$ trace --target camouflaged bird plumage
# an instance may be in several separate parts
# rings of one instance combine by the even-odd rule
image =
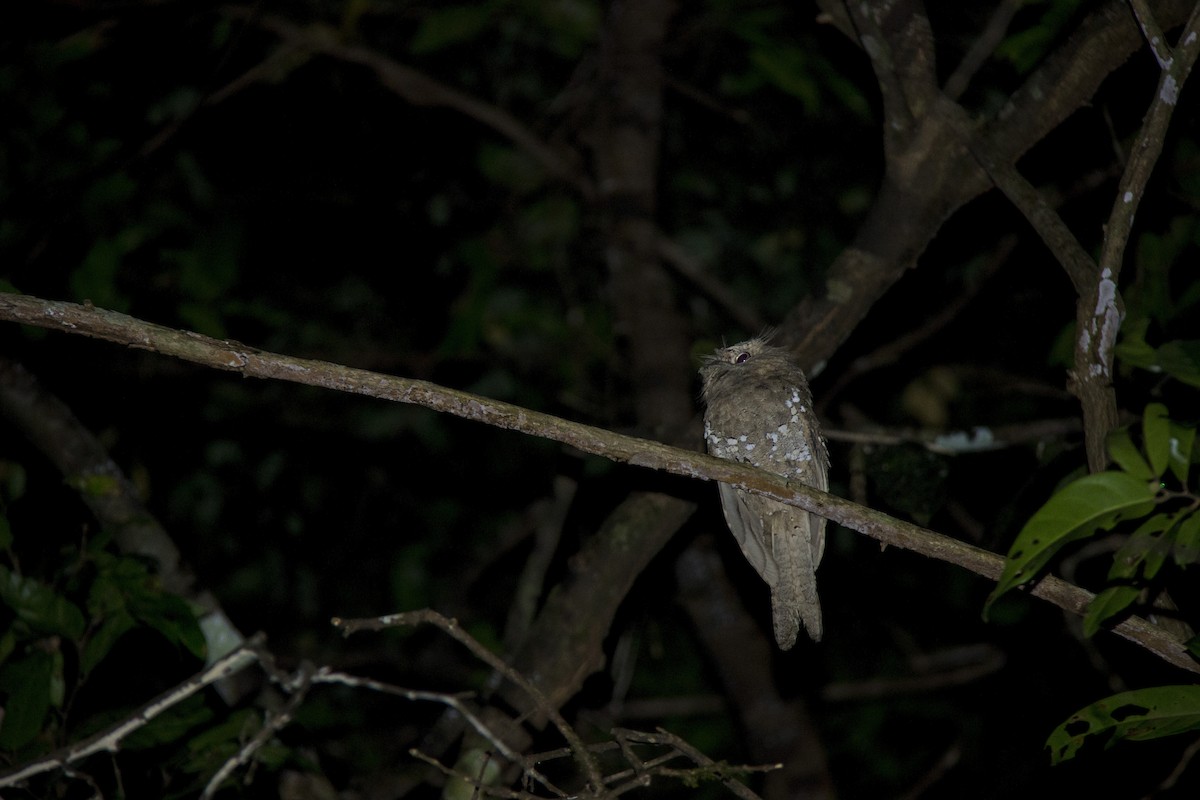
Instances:
[[[705,412],[705,438],[708,451],[715,456],[752,465],[822,490],[828,490],[828,458],[804,373],[784,351],[759,338],[717,350],[701,367]],[[720,496],[725,517],[746,558],[771,588],[775,638],[785,651],[794,645],[801,621],[813,641],[822,639],[822,620],[815,573],[824,551],[824,517],[720,483]]]

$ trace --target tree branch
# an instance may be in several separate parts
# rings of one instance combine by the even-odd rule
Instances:
[[[380,83],[414,105],[447,107],[459,112],[496,132],[527,153],[554,177],[576,187],[586,198],[593,194],[591,183],[569,156],[561,153],[540,138],[508,112],[430,77],[367,47],[344,42],[333,28],[322,25],[299,26],[276,15],[262,15],[255,11],[235,6],[224,8],[224,13],[258,25],[296,48],[334,57],[344,61],[368,67],[376,73]]]
[[[1114,278],[1118,274],[1130,234],[1135,213],[1155,164],[1160,156],[1170,119],[1175,109],[1178,97],[1200,51],[1200,4],[1197,4],[1183,28],[1179,43],[1163,67],[1158,86],[1119,184],[1117,194],[1105,230],[1104,242],[1100,258],[1100,269],[1112,269]],[[1159,57],[1159,50],[1155,48],[1155,56]]]
[[[256,634],[235,650],[184,682],[164,692],[122,720],[90,736],[66,747],[0,774],[0,788],[11,786],[47,771],[65,768],[97,752],[117,752],[124,738],[144,726],[163,713],[207,686],[230,676],[257,661],[262,662],[262,646],[265,640],[262,634]]]
[[[983,31],[978,36],[944,85],[943,93],[951,100],[958,101],[969,85],[971,80],[1002,41],[1014,16],[1023,4],[1022,0],[1003,0],[991,15]]]
[[[1171,49],[1166,43],[1164,34],[1146,0],[1129,0],[1129,4],[1136,18],[1145,38],[1161,68],[1167,70],[1172,60],[1173,55]]]
[[[315,360],[290,357],[138,320],[119,313],[76,304],[11,294],[0,294],[0,319],[98,338],[250,377],[282,380],[421,406],[504,429],[553,440],[608,459],[702,480],[718,481],[813,512],[877,540],[970,570],[991,580],[998,580],[1005,560],[1001,556],[862,506],[746,465],[558,418],[544,413],[422,381],[395,377]],[[1142,646],[1175,666],[1200,674],[1200,669],[1181,642],[1147,620],[1131,617],[1113,628],[1114,632]],[[1090,592],[1049,575],[1030,586],[1030,593],[1072,613],[1083,615],[1093,596]]]
[[[740,720],[745,744],[752,760],[779,762],[783,768],[765,777],[764,795],[769,798],[803,797],[807,800],[824,800],[835,797],[834,782],[823,741],[802,694],[784,698],[773,680],[772,651],[775,644],[762,634],[762,629],[740,600],[711,535],[702,535],[676,560],[675,571],[681,602],[690,615],[696,636],[704,642],[728,695],[728,707]]]
[[[532,701],[539,712],[551,721],[570,747],[581,769],[587,776],[593,791],[600,791],[603,784],[599,766],[577,733],[560,714],[557,705],[551,704],[535,684],[464,631],[454,619],[450,619],[433,610],[424,610],[398,613],[375,618],[347,619],[333,618],[332,624],[346,635],[363,630],[382,630],[393,627],[413,626],[424,623],[431,624],[465,646],[474,656],[521,689]]]
[[[167,591],[184,597],[202,611],[204,631],[210,657],[220,656],[242,643],[245,638],[228,617],[212,593],[196,586],[195,576],[183,561],[179,550],[166,530],[144,505],[132,483],[91,431],[83,425],[68,406],[46,388],[23,366],[0,356],[0,412],[15,425],[59,471],[67,483],[76,489],[80,499],[89,509],[102,528],[112,533],[113,540],[120,552],[148,559],[154,566],[155,575]],[[232,683],[226,681],[218,687],[228,697],[237,693]]]
[[[903,148],[885,147],[887,169],[882,186],[855,239],[827,269],[825,292],[802,298],[780,329],[780,342],[800,353],[805,369],[828,359],[850,332],[856,329],[877,300],[914,264],[945,221],[954,212],[992,186],[954,125],[971,132],[972,139],[986,144],[999,163],[1009,166],[1094,95],[1101,82],[1141,45],[1142,37],[1123,0],[1109,0],[1090,13],[1067,40],[1050,55],[993,118],[977,125],[967,118],[961,108],[937,94],[924,115],[916,120]],[[1182,21],[1193,8],[1192,0],[1164,0],[1151,4],[1161,24],[1167,28]],[[849,31],[844,4],[835,0],[817,0],[828,19],[841,30]],[[902,120],[888,118],[886,127]]]
[[[20,364],[0,356],[0,411],[54,464],[68,485],[88,488],[78,494],[99,522],[112,533],[120,552],[149,559],[154,565],[156,574],[166,591],[190,598],[194,596],[195,577],[182,563],[181,555],[173,540],[143,505],[134,486],[92,433],[86,429],[60,399],[48,391]]]

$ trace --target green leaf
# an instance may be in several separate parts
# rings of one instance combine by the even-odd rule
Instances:
[[[596,40],[603,18],[603,12],[599,5],[589,0],[560,0],[550,3],[539,0],[525,0],[520,6],[522,11],[533,18],[542,30],[538,39],[560,56],[573,60],[579,58],[585,47]]]
[[[1000,580],[984,605],[985,618],[990,607],[1001,595],[1036,576],[1062,547],[1069,543],[1092,535],[1098,531],[1111,529],[1120,520],[1144,516],[1154,507],[1156,490],[1151,483],[1122,472],[1109,471],[1085,476],[1065,486],[1048,500],[1029,520],[1018,535],[1009,552]]]
[[[1162,370],[1183,383],[1200,389],[1200,341],[1194,340],[1174,340],[1161,345],[1157,350],[1158,363]]]
[[[1103,590],[1097,595],[1088,606],[1083,622],[1083,631],[1085,636],[1090,638],[1100,629],[1104,622],[1121,613],[1136,600],[1141,590],[1135,586],[1114,586]]]
[[[1040,19],[1030,29],[1010,34],[995,50],[993,57],[1008,61],[1022,74],[1028,72],[1042,59],[1065,25],[1069,22],[1074,11],[1079,6],[1080,0],[1051,0],[1046,7]]]
[[[106,618],[89,636],[82,651],[80,663],[80,672],[85,677],[107,656],[121,636],[133,628],[136,624],[132,616],[122,610]]]
[[[79,608],[48,586],[35,579],[23,577],[0,564],[0,601],[9,606],[21,620],[37,631],[61,635],[73,640],[79,639],[83,634],[85,627],[84,615]]]
[[[1181,567],[1200,562],[1200,514],[1192,513],[1179,523],[1173,543],[1174,561]]]
[[[181,645],[198,658],[203,658],[206,651],[206,642],[195,613],[183,599],[173,595],[162,594],[152,598],[140,598],[133,608],[134,615],[146,625],[156,630],[174,644]]]
[[[1118,551],[1108,574],[1108,580],[1114,584],[1099,593],[1089,605],[1083,621],[1083,629],[1085,636],[1091,637],[1110,619],[1123,612],[1137,599],[1143,585],[1154,577],[1162,566],[1171,547],[1172,537],[1161,534],[1176,525],[1178,514],[1155,514],[1143,522]]]
[[[818,79],[811,68],[809,51],[799,46],[788,46],[775,42],[763,47],[756,47],[751,50],[749,56],[751,63],[759,70],[769,83],[785,93],[799,100],[807,113],[819,109],[821,99]]]
[[[0,461],[0,500],[10,502],[21,498],[25,493],[27,482],[26,470],[23,465],[12,461]]]
[[[57,709],[61,709],[66,695],[66,683],[64,671],[65,663],[62,651],[56,648],[51,655],[51,667],[49,685],[49,699],[52,706]]]
[[[1107,449],[1112,460],[1125,472],[1136,478],[1147,481],[1156,476],[1135,444],[1128,428],[1120,428],[1110,432],[1107,439]]]
[[[184,773],[197,775],[210,775],[238,752],[243,742],[261,730],[262,724],[261,712],[247,708],[231,713],[221,721],[197,733],[187,742],[186,757],[180,765]]]
[[[442,8],[426,14],[409,44],[410,52],[415,55],[423,55],[478,38],[495,20],[495,4],[491,2],[483,2]]]
[[[1177,523],[1179,514],[1154,514],[1142,523],[1116,553],[1108,575],[1108,580],[1153,579],[1165,561],[1173,538],[1160,535]]]
[[[1156,369],[1158,365],[1158,358],[1155,348],[1146,341],[1146,337],[1151,321],[1147,316],[1138,316],[1128,320],[1122,325],[1121,338],[1114,350],[1115,356],[1123,362],[1128,365],[1145,369]]]
[[[40,731],[44,720],[51,707],[52,682],[54,677],[55,661],[51,653],[36,651],[24,658],[6,664],[0,671],[0,691],[6,694],[3,719],[0,723],[0,750],[13,750],[28,744]]]
[[[15,650],[17,643],[17,636],[15,631],[10,626],[0,637],[0,664],[5,663]]]
[[[1191,426],[1187,426],[1171,421],[1170,426],[1170,434],[1169,467],[1172,473],[1183,486],[1187,486],[1189,472],[1196,435],[1196,429]]]
[[[1104,736],[1106,748],[1119,740],[1143,741],[1200,729],[1200,686],[1162,686],[1126,692],[1103,699],[1078,711],[1051,733],[1045,745],[1051,750],[1052,763],[1057,764],[1074,757],[1089,738]]]
[[[1161,477],[1166,470],[1170,453],[1170,423],[1166,406],[1160,403],[1150,403],[1145,408],[1143,420],[1143,441],[1145,450],[1153,470],[1154,476]]]
[[[154,718],[144,726],[136,730],[122,741],[122,750],[142,750],[165,744],[176,743],[190,731],[212,719],[215,714],[208,708],[202,695],[194,695],[181,702]]]
[[[492,143],[484,143],[478,150],[476,161],[479,169],[489,180],[520,195],[529,194],[545,182],[545,171],[525,152],[515,148]]]
[[[181,645],[198,657],[204,657],[205,641],[194,611],[183,599],[163,591],[158,582],[143,563],[135,559],[98,554],[96,560],[99,571],[89,591],[88,610],[92,616],[106,621],[85,648],[84,661],[92,667],[108,652],[120,636],[136,622],[156,630],[174,644]]]

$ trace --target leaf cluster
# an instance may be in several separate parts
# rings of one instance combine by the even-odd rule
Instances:
[[[1107,537],[1119,537],[1104,584],[1089,605],[1083,619],[1083,633],[1089,637],[1140,607],[1150,614],[1173,614],[1176,610],[1159,598],[1170,581],[1170,570],[1182,573],[1200,562],[1200,498],[1193,466],[1200,461],[1195,424],[1171,420],[1165,404],[1148,403],[1139,424],[1112,431],[1107,446],[1115,468],[1066,481],[1026,522],[1009,551],[1003,572],[985,607],[985,614],[1001,596],[1037,578],[1068,546]],[[1073,757],[1089,737],[1110,736],[1109,743],[1122,739],[1144,740],[1200,729],[1200,688],[1179,686],[1151,688],[1122,693],[1087,706],[1057,728],[1048,741],[1055,763]],[[1200,657],[1200,637],[1194,637],[1188,646]]]
[[[207,646],[195,609],[182,598],[165,590],[144,560],[116,554],[104,532],[69,547],[48,569],[32,571],[20,567],[23,560],[39,564],[37,541],[39,531],[27,529],[28,522],[10,523],[9,508],[21,506],[26,487],[25,468],[14,461],[0,463],[0,471],[8,477],[0,491],[0,700],[0,758],[11,764],[30,761],[128,716],[133,708],[145,701],[149,687],[165,687],[204,664]],[[260,715],[252,709],[224,713],[199,694],[122,739],[120,768],[127,787],[138,786],[157,770],[145,767],[170,761],[176,784],[173,792],[200,787],[216,768],[238,750],[239,742],[259,724]],[[267,765],[282,763],[288,752],[273,744],[259,754]]]

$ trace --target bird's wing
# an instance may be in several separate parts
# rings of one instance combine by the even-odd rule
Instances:
[[[719,484],[719,491],[722,507],[727,524],[738,543],[745,557],[767,584],[773,586],[778,582],[778,572],[771,551],[770,544],[763,531],[763,509],[757,507],[762,503],[761,499],[726,484]]]

